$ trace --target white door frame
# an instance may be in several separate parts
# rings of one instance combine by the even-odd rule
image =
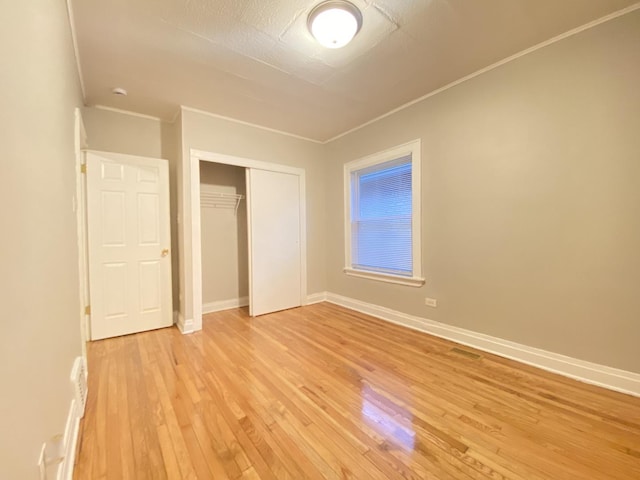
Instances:
[[[76,191],[74,205],[76,215],[78,252],[79,284],[79,295],[80,325],[82,348],[82,355],[84,359],[86,368],[86,344],[90,339],[89,315],[87,313],[86,308],[89,304],[88,254],[87,233],[86,198],[86,179],[82,169],[85,162],[84,150],[88,147],[87,142],[87,136],[80,108],[76,108],[74,114],[74,141],[75,157]]]
[[[185,265],[185,273],[191,272],[192,278],[193,293],[190,299],[193,303],[193,331],[202,330],[202,276],[200,199],[200,162],[203,161],[235,166],[296,175],[299,177],[300,193],[300,230],[301,252],[301,293],[300,304],[305,306],[307,294],[307,263],[306,240],[306,204],[305,169],[240,157],[194,149],[190,149],[190,169],[191,231],[191,265]]]

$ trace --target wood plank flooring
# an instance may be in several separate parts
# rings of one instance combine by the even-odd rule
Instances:
[[[205,316],[203,331],[185,337],[173,328],[90,343],[89,348],[89,392],[74,479],[222,479],[439,479],[640,479],[640,399],[587,385],[502,358],[390,324],[328,303],[324,303],[250,319],[243,308]]]

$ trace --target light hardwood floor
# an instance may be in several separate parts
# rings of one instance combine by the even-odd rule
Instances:
[[[640,399],[591,386],[388,323],[333,305],[325,303],[250,319],[243,308],[205,316],[203,332],[183,336],[174,328],[96,342],[89,345],[89,396],[75,473],[75,479],[360,479],[631,479],[640,480]]]

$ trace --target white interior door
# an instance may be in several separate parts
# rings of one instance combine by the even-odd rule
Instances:
[[[248,168],[247,173],[247,196],[249,239],[249,292],[250,316],[256,316],[302,305],[301,304],[302,279],[301,242],[300,178],[298,175]]]
[[[89,282],[91,305],[91,339],[95,340],[169,326],[173,323],[172,316],[170,233],[168,163],[164,160],[95,152],[87,152],[87,203],[89,266]]]

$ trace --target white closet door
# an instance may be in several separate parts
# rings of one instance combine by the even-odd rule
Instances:
[[[300,177],[296,175],[249,168],[247,172],[247,195],[249,238],[249,291],[250,315],[255,316],[295,307],[301,305],[301,256]]]
[[[171,281],[168,164],[165,160],[88,152],[87,157],[87,212],[89,259],[89,277],[91,308],[91,339],[94,340],[164,327],[172,325]]]

